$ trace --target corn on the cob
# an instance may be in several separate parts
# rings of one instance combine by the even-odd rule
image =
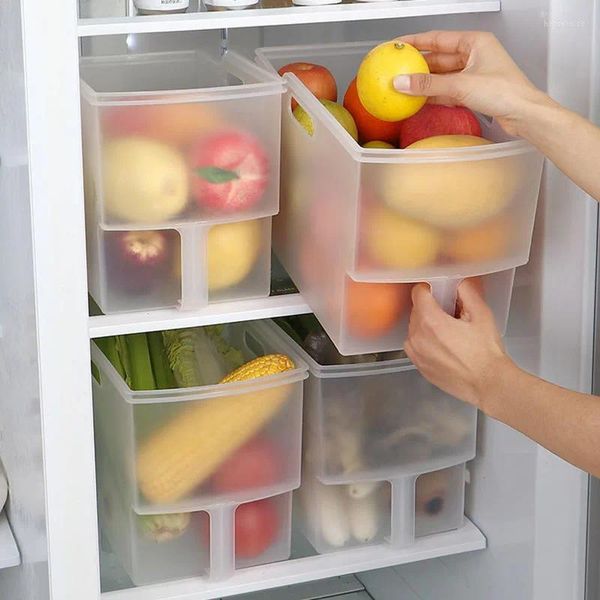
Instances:
[[[257,433],[276,413],[284,403],[290,390],[289,384],[242,394],[203,400],[182,411],[174,418],[150,437],[140,448],[137,459],[137,473],[139,488],[148,501],[155,503],[168,503],[180,500],[209,478],[227,457]],[[279,373],[293,368],[294,364],[288,357],[281,355],[269,355],[254,360],[237,369],[223,379],[222,383],[246,380]]]

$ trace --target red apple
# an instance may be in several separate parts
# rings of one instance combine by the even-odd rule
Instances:
[[[107,234],[109,279],[120,287],[129,291],[141,293],[150,289],[164,280],[167,275],[173,253],[173,249],[177,235],[173,232],[159,231],[129,231],[127,232],[111,232]]]
[[[220,493],[232,492],[255,489],[273,485],[281,477],[283,469],[281,452],[276,444],[267,439],[255,438],[235,452],[221,465],[213,478],[213,488]]]
[[[263,195],[268,184],[269,166],[268,158],[259,141],[250,134],[232,131],[214,134],[199,140],[189,150],[189,164],[191,171],[191,191],[199,206],[225,212],[233,212],[247,210],[257,203]]]
[[[278,73],[282,75],[289,72],[297,76],[308,89],[319,99],[324,99],[337,102],[337,86],[336,81],[332,74],[326,67],[315,64],[303,62],[291,63],[279,69]],[[297,106],[297,102],[292,99],[292,111]]]
[[[419,112],[400,123],[399,148],[405,148],[418,141],[430,137],[444,135],[469,135],[481,137],[482,133],[480,124],[474,113],[466,107],[454,107],[431,104],[426,104]]]

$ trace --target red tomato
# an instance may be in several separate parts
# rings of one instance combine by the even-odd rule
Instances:
[[[277,506],[270,498],[240,505],[235,512],[235,554],[237,558],[254,558],[266,551],[275,540],[279,532],[280,527]]]
[[[274,443],[266,439],[256,438],[240,448],[223,463],[213,478],[213,489],[218,492],[231,492],[271,485],[279,480],[283,467],[281,461],[280,451]]]

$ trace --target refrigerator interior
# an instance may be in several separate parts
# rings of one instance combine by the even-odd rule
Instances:
[[[481,600],[563,600],[584,598],[588,477],[503,424],[479,416],[478,456],[470,465],[466,513],[487,537],[488,549],[360,574],[347,592],[380,600]],[[50,472],[44,473],[36,358],[34,275],[30,245],[31,227],[28,205],[27,151],[24,122],[0,123],[0,188],[3,198],[12,193],[21,200],[18,206],[2,204],[3,247],[19,248],[14,262],[6,261],[0,271],[3,374],[1,380],[0,410],[7,401],[20,402],[23,412],[3,411],[12,418],[1,426],[26,428],[16,445],[0,435],[0,448],[13,488],[8,512],[23,556],[23,566],[0,574],[0,596],[40,600],[49,597],[47,575],[47,548],[44,500],[48,501]],[[591,390],[595,285],[597,205],[550,165],[546,166],[530,264],[517,271],[507,338],[508,351],[524,367],[562,385],[584,391]],[[404,33],[435,28],[485,29],[494,31],[534,82],[574,110],[589,116],[593,95],[599,91],[592,58],[598,54],[598,1],[582,0],[503,0],[501,13],[433,17],[353,23],[301,25],[230,31],[229,46],[250,56],[257,46],[340,41],[386,39]],[[221,39],[218,31],[86,38],[79,50],[85,55],[203,47],[217,53]],[[19,35],[17,0],[11,0],[0,8],[0,53],[21,46],[4,36],[5,29]],[[106,588],[127,586],[117,566],[105,555],[103,576]],[[22,109],[1,106],[3,102],[24,102],[23,82],[7,79],[20,91],[14,96],[0,95],[0,108],[12,114]],[[254,598],[286,600],[286,591],[258,592]],[[301,556],[309,551],[298,537],[293,555]],[[16,55],[14,73],[22,72],[21,56]],[[93,558],[94,549],[86,548],[82,563]],[[1,83],[12,74],[1,71]],[[47,290],[37,290],[39,300]]]

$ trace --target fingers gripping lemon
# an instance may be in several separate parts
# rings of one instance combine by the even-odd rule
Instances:
[[[419,111],[426,102],[426,97],[409,95],[397,92],[393,85],[394,76],[417,73],[429,73],[429,68],[425,59],[417,49],[409,44],[393,40],[379,45],[368,53],[359,67],[356,84],[360,100],[365,109],[375,117],[384,121],[392,122],[406,119]]]

